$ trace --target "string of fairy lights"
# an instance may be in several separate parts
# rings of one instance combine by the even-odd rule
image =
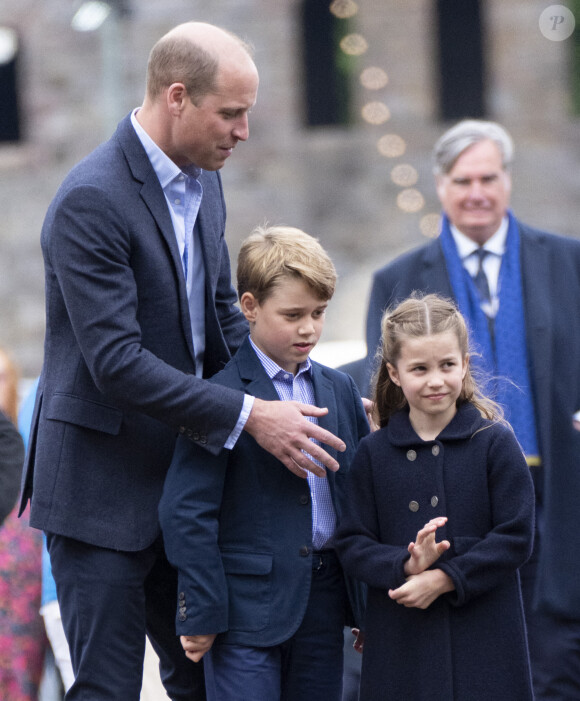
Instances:
[[[379,66],[367,66],[360,73],[359,80],[364,89],[375,94],[361,107],[361,118],[367,123],[377,127],[383,127],[391,118],[391,111],[381,98],[373,99],[376,94],[387,86],[389,81],[387,72]],[[403,212],[414,214],[421,212],[425,206],[425,198],[416,186],[419,178],[417,171],[410,163],[400,162],[391,167],[390,180],[400,188],[396,201],[397,205]],[[385,133],[378,138],[376,147],[379,154],[388,159],[402,159],[408,146],[403,137],[395,133]],[[359,33],[352,32],[341,38],[339,45],[341,50],[348,56],[363,57],[369,49],[368,41]],[[333,0],[329,7],[330,12],[339,19],[351,19],[358,13],[359,8],[355,0]],[[427,213],[422,216],[419,223],[421,233],[427,237],[436,237],[439,232],[439,213]]]

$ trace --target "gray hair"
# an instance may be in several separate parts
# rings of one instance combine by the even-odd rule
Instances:
[[[449,173],[459,156],[469,147],[482,141],[491,140],[498,146],[502,159],[502,166],[504,170],[508,170],[512,162],[514,149],[512,139],[506,130],[496,122],[476,120],[463,120],[447,131],[439,138],[433,150],[433,171],[436,176]]]

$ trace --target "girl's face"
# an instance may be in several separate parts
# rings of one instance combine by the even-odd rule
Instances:
[[[387,367],[391,380],[401,388],[409,404],[411,422],[415,429],[422,427],[431,433],[433,429],[438,429],[436,435],[450,422],[456,412],[456,402],[460,394],[467,369],[468,357],[462,355],[456,333],[447,332],[419,337],[407,337],[402,340],[399,358],[395,365],[387,362]]]

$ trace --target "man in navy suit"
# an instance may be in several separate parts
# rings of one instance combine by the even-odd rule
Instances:
[[[356,623],[348,611],[360,613],[363,592],[351,580],[347,583],[332,545],[333,531],[347,497],[343,485],[360,438],[370,431],[362,403],[353,381],[345,375],[308,359],[322,332],[326,307],[334,291],[336,276],[334,266],[318,242],[300,230],[289,227],[258,228],[242,245],[238,262],[238,289],[241,307],[250,325],[250,335],[224,370],[211,381],[269,400],[298,398],[330,409],[318,422],[343,439],[348,449],[339,456],[340,471],[325,478],[310,476],[307,483],[289,472],[249,435],[242,436],[233,450],[211,455],[189,441],[179,439],[160,505],[161,520],[168,558],[178,568],[179,588],[175,601],[177,628],[188,656],[197,661],[205,654],[208,701],[270,701],[341,700],[344,625]]]
[[[341,450],[343,442],[307,420],[306,415],[322,415],[324,410],[293,403],[265,402],[205,381],[225,365],[247,334],[247,324],[236,306],[225,239],[225,208],[219,171],[238,142],[248,139],[248,113],[257,98],[258,74],[247,46],[231,33],[207,24],[191,22],[175,27],[156,44],[150,55],[144,104],[121,122],[115,134],[69,173],[50,206],[40,235],[45,263],[47,324],[44,362],[36,401],[23,486],[22,509],[31,498],[31,526],[45,530],[76,679],[66,699],[135,701],[139,698],[146,632],[160,657],[162,680],[172,700],[205,699],[202,667],[186,659],[176,637],[173,622],[175,575],[165,559],[157,512],[164,479],[179,433],[212,454],[233,446],[244,430],[298,474],[325,472],[302,452],[312,437]],[[332,470],[337,461],[317,445],[310,453]]]
[[[416,290],[439,293],[455,299],[469,323],[483,369],[496,377],[496,397],[502,404],[525,453],[536,487],[536,540],[533,558],[521,571],[536,699],[580,699],[580,562],[576,556],[580,548],[580,532],[576,526],[580,496],[580,432],[573,419],[580,406],[580,241],[532,229],[515,218],[508,208],[511,188],[510,166],[513,148],[511,138],[499,124],[466,119],[447,131],[434,147],[434,163],[437,191],[444,212],[438,239],[404,255],[374,273],[367,322],[368,357],[371,365],[380,339],[380,321],[384,310]]]

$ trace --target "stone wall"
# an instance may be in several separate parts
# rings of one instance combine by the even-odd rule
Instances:
[[[252,113],[250,142],[240,145],[223,171],[228,207],[228,235],[232,258],[252,226],[265,220],[297,226],[319,237],[336,262],[340,277],[337,294],[330,307],[324,341],[362,339],[371,272],[389,258],[424,241],[421,226],[424,215],[438,211],[430,170],[430,150],[436,138],[447,125],[437,121],[433,0],[360,0],[351,26],[365,38],[369,49],[356,60],[355,83],[356,120],[352,127],[305,129],[303,123],[301,40],[297,0],[188,0],[132,0],[133,13],[118,26],[118,42],[111,35],[112,25],[90,33],[73,32],[70,21],[78,4],[63,0],[0,0],[0,23],[17,28],[22,40],[20,82],[26,139],[19,145],[0,145],[0,343],[13,351],[25,375],[36,375],[41,365],[44,324],[42,261],[38,241],[44,213],[60,181],[71,166],[108,135],[116,121],[142,100],[148,51],[157,38],[176,23],[195,18],[220,24],[252,40],[261,77],[258,103]],[[526,222],[572,236],[580,236],[580,122],[568,113],[568,41],[554,42],[542,37],[537,20],[548,2],[487,0],[486,7],[489,116],[503,122],[516,141],[513,208]],[[394,184],[390,174],[395,165],[411,165],[418,175],[414,187],[425,203],[418,211],[405,212],[396,204],[404,186]],[[383,101],[390,110],[390,120],[382,124],[369,124],[357,115],[369,100]],[[376,92],[362,86],[357,77],[368,66],[382,67],[390,81]],[[405,153],[395,157],[382,156],[376,145],[388,133],[404,139]],[[102,68],[112,56],[114,65],[105,84]],[[116,80],[118,87],[110,101],[105,100]]]

